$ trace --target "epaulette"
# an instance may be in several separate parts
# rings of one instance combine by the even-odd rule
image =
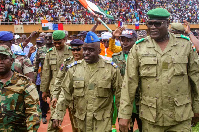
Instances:
[[[47,49],[47,53],[53,50],[51,47],[48,51]]]
[[[111,65],[115,68],[117,68],[118,67],[116,63],[108,61],[105,62],[112,64]]]
[[[139,44],[139,43],[144,41],[145,39],[146,38],[142,38],[136,41],[136,45]]]
[[[71,55],[70,57],[65,59],[64,62],[71,60],[73,57]]]
[[[181,34],[181,36],[180,37],[185,39],[189,41],[190,39],[190,38],[186,36]]]
[[[71,50],[71,46],[70,46],[67,48]]]

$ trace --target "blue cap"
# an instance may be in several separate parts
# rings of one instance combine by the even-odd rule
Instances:
[[[0,40],[3,41],[9,41],[13,39],[13,34],[11,32],[5,31],[0,31]]]
[[[81,40],[79,39],[75,39],[71,41],[70,44],[72,46],[80,46],[84,44],[85,43]]]
[[[87,33],[87,34],[84,42],[87,43],[89,43],[100,42],[99,38],[98,37],[94,32],[90,31]]]

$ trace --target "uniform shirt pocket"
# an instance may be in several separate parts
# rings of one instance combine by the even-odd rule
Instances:
[[[181,95],[179,96],[175,98],[174,97],[175,108],[175,112],[174,110],[175,114],[175,120],[178,121],[183,121],[191,118],[192,116],[193,118],[193,115],[191,103],[191,99],[189,95]]]
[[[57,64],[56,60],[50,60],[51,70],[56,70],[57,66],[56,64]]]
[[[73,95],[76,96],[83,96],[84,94],[84,81],[74,81],[73,83],[74,91]]]
[[[142,57],[140,61],[141,65],[139,69],[140,73],[140,76],[155,77],[157,74],[157,58],[155,57]]]
[[[109,97],[110,96],[111,88],[111,82],[109,81],[100,81],[98,82],[97,93],[97,97]]]
[[[143,96],[141,101],[140,108],[140,117],[152,122],[155,122],[156,118],[156,98]]]
[[[188,60],[187,56],[179,56],[181,57],[177,57],[173,58],[173,63],[174,71],[174,75],[186,75],[187,73],[187,68]]]

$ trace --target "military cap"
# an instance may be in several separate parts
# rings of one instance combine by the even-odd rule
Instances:
[[[87,31],[82,31],[76,36],[84,36],[84,38],[87,34]]]
[[[13,34],[11,32],[5,31],[0,31],[0,40],[3,41],[9,41],[13,39]]]
[[[185,31],[185,30],[184,26],[180,23],[171,23],[171,30]]]
[[[150,10],[147,12],[147,17],[148,15],[149,19],[162,19],[160,20],[164,19],[167,19],[170,15],[170,13],[165,9],[161,8],[158,8]]]
[[[81,40],[79,39],[75,39],[71,41],[70,44],[72,46],[80,46],[84,44],[85,43]]]
[[[137,34],[135,30],[131,29],[125,29],[127,30],[123,30],[121,36],[122,37],[131,38],[135,38],[133,37],[137,38]]]
[[[55,30],[57,31],[54,31],[52,36],[53,38],[53,40],[60,40],[65,38],[65,34],[64,31],[59,30]]]
[[[12,56],[12,53],[10,49],[7,45],[1,45],[0,48],[0,54],[3,54],[8,56]]]
[[[87,43],[89,43],[100,42],[99,38],[98,37],[94,32],[90,31],[87,33],[87,34],[84,42]]]
[[[39,37],[36,39],[36,43],[43,43],[44,42],[44,38],[43,37]]]

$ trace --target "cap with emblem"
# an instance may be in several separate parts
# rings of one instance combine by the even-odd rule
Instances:
[[[43,43],[44,42],[44,38],[43,37],[39,37],[36,39],[36,43]]]
[[[167,19],[170,15],[170,13],[165,9],[161,8],[158,8],[150,10],[147,12],[147,17],[148,15],[149,19],[162,19],[160,20],[164,19]]]
[[[185,31],[185,30],[184,26],[180,23],[171,23],[171,30]]]
[[[87,34],[84,42],[87,43],[89,43],[100,42],[99,38],[98,37],[94,32],[90,31],[87,33]]]
[[[0,31],[0,41],[9,41],[13,39],[13,34],[11,32],[5,31]]]
[[[59,40],[66,38],[65,37],[65,32],[60,30],[55,30],[57,31],[54,31],[52,37],[54,38],[52,39],[56,41]]]
[[[12,56],[12,53],[9,47],[5,45],[1,45],[0,48],[0,54],[3,54],[8,56]]]
[[[85,43],[81,40],[79,39],[75,39],[71,41],[70,44],[72,46],[80,46],[84,44]]]
[[[137,38],[137,34],[135,30],[131,29],[125,29],[127,30],[123,30],[121,36],[121,37],[134,38],[134,37]]]
[[[112,37],[112,34],[109,32],[105,32],[101,34],[101,39],[104,39],[102,40],[107,39],[108,39]]]

